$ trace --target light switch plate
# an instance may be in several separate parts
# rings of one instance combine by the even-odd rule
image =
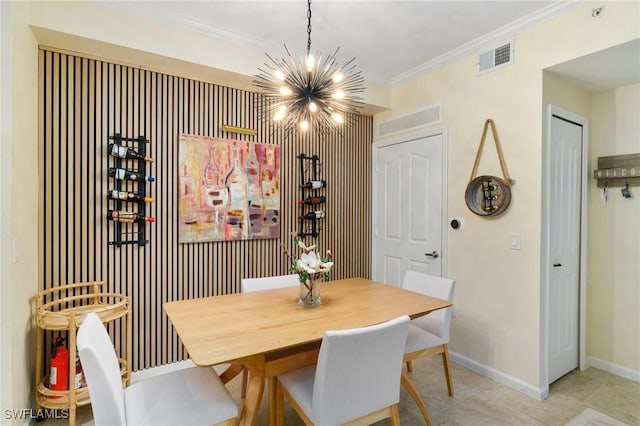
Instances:
[[[513,250],[520,250],[521,248],[521,237],[520,233],[511,233],[510,236],[510,248]]]

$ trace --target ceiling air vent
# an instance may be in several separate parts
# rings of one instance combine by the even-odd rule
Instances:
[[[481,53],[478,55],[477,70],[477,74],[483,74],[513,63],[513,55],[514,51],[513,46],[513,41],[503,42],[489,50]]]

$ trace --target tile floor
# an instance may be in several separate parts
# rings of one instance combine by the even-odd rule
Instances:
[[[411,377],[419,391],[424,397],[434,425],[470,425],[514,426],[545,425],[563,425],[589,407],[632,426],[640,425],[640,384],[593,368],[571,373],[552,384],[548,400],[540,401],[513,390],[457,364],[453,364],[455,397],[448,397],[444,376],[439,356],[415,361]],[[400,403],[400,417],[403,426],[416,426],[424,424],[419,410],[409,395],[402,389]],[[304,425],[285,401],[285,426]],[[90,409],[84,408],[79,409],[78,425],[93,425]],[[233,397],[241,404],[240,393],[240,375],[227,385]],[[267,425],[266,394],[258,418],[258,426]],[[68,424],[63,421],[47,420],[44,426]],[[386,426],[389,421],[380,421],[375,426]]]

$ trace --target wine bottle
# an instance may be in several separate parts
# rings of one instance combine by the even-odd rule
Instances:
[[[213,211],[216,203],[220,201],[217,197],[219,195],[220,181],[220,172],[215,157],[215,147],[211,146],[209,148],[209,160],[205,166],[202,178],[203,185],[201,185],[201,208],[208,211]]]
[[[145,176],[133,171],[128,170],[114,167],[110,167],[107,174],[111,177],[122,180],[129,180],[138,181],[145,182],[143,181],[154,182],[156,178],[149,176]]]
[[[497,190],[497,186],[494,184],[493,184],[491,180],[489,180],[484,183],[483,184],[483,188],[485,191],[489,191],[492,192]]]
[[[113,143],[108,145],[108,150],[110,154],[115,157],[118,157],[126,159],[139,160],[143,160],[147,162],[153,162],[153,159],[151,157],[147,157],[142,155],[136,151],[124,146]]]
[[[255,149],[255,143],[250,143],[249,148],[249,154],[245,162],[245,173],[247,177],[248,188],[248,199],[250,210],[257,209],[259,214],[263,204],[263,198],[259,163],[256,156]]]
[[[299,219],[317,219],[324,218],[326,214],[325,215],[325,211],[321,210],[316,210],[318,211],[313,211],[301,216],[299,216]]]
[[[109,220],[130,223],[137,222],[135,223],[155,222],[155,218],[151,217],[145,217],[135,212],[127,211],[107,210],[107,219]]]
[[[307,197],[306,199],[298,201],[300,205],[315,205],[323,203],[327,200],[325,196],[321,196],[319,197]]]
[[[154,198],[150,197],[143,197],[137,194],[131,192],[112,190],[107,191],[107,199],[128,201],[131,202],[141,202],[143,201],[149,203],[154,202]]]
[[[194,156],[193,147],[193,143],[184,142],[186,146],[186,156],[179,166],[179,191],[180,197],[179,199],[180,205],[179,209],[181,221],[185,224],[189,225],[197,222],[200,215],[200,203],[201,195],[200,184],[201,174],[200,167]],[[183,144],[183,140],[179,142]]]
[[[278,210],[280,205],[279,186],[279,182],[276,162],[278,157],[279,149],[278,145],[267,144],[265,147],[266,164],[261,165],[261,185],[263,201],[263,205],[266,210]]]
[[[304,185],[301,185],[305,188],[312,189],[319,189],[325,187],[326,187],[326,181],[324,180],[309,180],[311,181],[307,181]]]
[[[234,216],[240,218],[240,224],[241,234],[244,239],[248,239],[250,234],[249,225],[248,196],[248,179],[241,165],[239,147],[233,146],[233,161],[231,167],[227,173],[225,179],[225,185],[228,189],[229,193],[229,216]]]

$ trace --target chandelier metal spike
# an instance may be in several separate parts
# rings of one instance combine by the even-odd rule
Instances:
[[[267,100],[260,112],[261,118],[270,119],[281,124],[288,133],[296,127],[303,132],[311,129],[318,133],[323,133],[350,123],[363,106],[361,95],[364,91],[364,78],[354,63],[355,57],[340,66],[336,56],[340,49],[339,46],[334,53],[323,58],[319,54],[317,61],[311,53],[311,0],[308,0],[307,19],[307,37],[306,56],[296,59],[284,44],[287,57],[276,57],[266,54],[269,61],[264,64],[266,68],[259,68],[252,84],[262,90]]]

